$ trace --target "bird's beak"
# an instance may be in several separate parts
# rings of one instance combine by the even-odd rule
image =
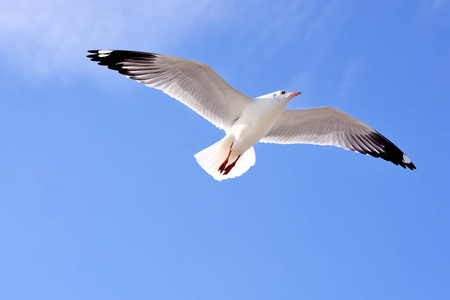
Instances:
[[[294,92],[296,93],[291,93],[290,96],[293,97],[297,96],[301,94],[301,92]]]

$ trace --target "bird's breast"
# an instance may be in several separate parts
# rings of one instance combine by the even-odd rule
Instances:
[[[260,140],[264,136],[265,136],[275,123],[284,107],[280,107],[264,103],[257,103],[257,104],[246,109],[241,116],[232,127],[228,133],[234,137],[233,149],[244,152]]]

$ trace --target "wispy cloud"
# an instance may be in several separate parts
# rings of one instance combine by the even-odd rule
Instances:
[[[422,0],[419,7],[417,19],[428,24],[436,20],[443,19],[448,19],[448,13],[450,9],[450,0]]]
[[[119,38],[121,34],[123,23],[122,17],[114,12],[119,3],[112,1],[100,11],[92,2],[80,0],[80,2],[46,1],[41,2],[28,0],[18,2],[10,1],[3,2],[0,6],[0,48],[3,55],[9,63],[16,67],[27,68],[28,72],[41,76],[49,75],[55,71],[63,71],[72,66],[72,55],[80,50],[86,45],[98,40],[109,43]]]
[[[248,48],[253,49],[251,44],[259,44],[258,51],[265,51],[269,53],[278,47],[277,43],[288,40],[294,35],[298,37],[312,35],[332,19],[343,15],[343,2],[339,0],[329,1],[303,0],[261,2],[257,1],[244,2],[233,0],[219,0],[215,1],[199,0],[194,3],[190,0],[175,0],[157,1],[139,0],[135,1],[121,0],[44,0],[40,1],[28,0],[2,0],[0,4],[0,58],[15,69],[20,71],[32,80],[55,76],[63,77],[78,73],[89,65],[88,60],[85,65],[80,61],[88,48],[97,48],[149,50],[162,53],[173,47],[179,47],[194,35],[205,30],[212,30],[225,34],[242,35],[248,38]]]
[[[449,1],[447,0],[425,0],[424,3],[424,5],[427,11],[431,13],[435,12],[439,10],[449,3]]]
[[[338,0],[327,1],[317,0],[297,0],[293,1],[252,1],[250,5],[248,2],[237,2],[232,8],[233,13],[231,16],[234,22],[228,22],[230,27],[235,29],[237,33],[241,32],[246,33],[252,32],[250,36],[261,41],[265,40],[269,43],[274,44],[278,41],[288,41],[293,35],[307,38],[328,25],[330,21],[336,18],[345,18],[347,6],[344,1]]]
[[[345,100],[350,94],[352,89],[356,88],[357,81],[361,76],[361,71],[365,63],[365,59],[361,57],[356,57],[351,59],[351,61],[346,64],[344,68],[336,97],[336,102],[339,103]]]
[[[177,42],[194,29],[199,24],[210,22],[217,18],[217,11],[221,9],[221,1],[208,1],[204,0],[196,1],[195,5],[188,0],[145,1],[109,0],[92,1],[88,0],[67,1],[51,0],[36,1],[30,0],[0,2],[0,54],[9,64],[20,69],[34,77],[45,77],[49,75],[62,74],[81,67],[74,58],[84,54],[86,49],[94,47],[124,47],[145,49],[144,45],[151,45],[153,49],[161,49]]]

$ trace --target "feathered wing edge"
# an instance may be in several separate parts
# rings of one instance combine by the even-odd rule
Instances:
[[[286,144],[300,143],[322,145],[332,145],[363,154],[381,158],[385,160],[412,170],[417,168],[412,162],[400,149],[384,136],[370,127],[366,124],[337,109],[329,107],[322,107],[313,109],[299,110],[285,110],[281,115],[273,127],[260,142]]]
[[[227,131],[247,105],[251,103],[252,99],[232,87],[209,66],[199,62],[171,56],[143,52],[120,50],[89,50],[88,58],[97,63],[144,84],[150,87],[160,90],[183,103],[219,128]]]

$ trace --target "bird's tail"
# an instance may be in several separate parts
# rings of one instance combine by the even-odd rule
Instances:
[[[229,158],[229,163],[233,162],[237,159],[236,163],[232,169],[226,175],[224,171],[220,172],[219,169],[224,161],[227,159],[231,145],[226,139],[222,139],[222,140],[201,151],[194,155],[199,165],[209,174],[219,181],[230,178],[233,178],[241,175],[246,172],[249,168],[255,164],[255,154],[253,146],[250,148],[239,157],[236,154],[232,153]]]

